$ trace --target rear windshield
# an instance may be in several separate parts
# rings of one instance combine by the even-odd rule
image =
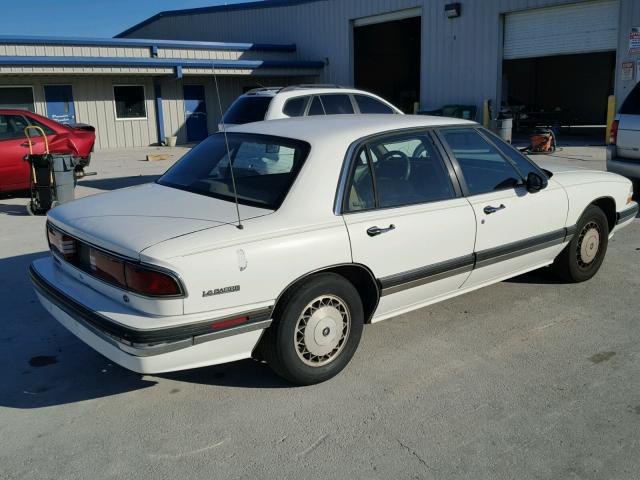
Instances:
[[[158,180],[159,184],[225,200],[234,201],[232,169],[239,203],[247,205],[276,210],[280,206],[308,155],[311,146],[304,142],[285,138],[251,134],[227,133],[230,155],[227,154],[224,133],[218,133],[209,137],[195,147]]]
[[[242,124],[260,121],[264,120],[268,108],[272,98],[268,96],[241,96],[234,102],[224,115],[223,120],[224,124]]]
[[[623,103],[620,109],[620,114],[629,114],[636,115],[640,114],[640,83],[638,83],[632,90],[627,97]]]

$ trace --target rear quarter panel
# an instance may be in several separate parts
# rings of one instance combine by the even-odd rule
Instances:
[[[248,311],[254,306],[274,303],[278,297],[292,282],[309,273],[329,266],[352,262],[349,240],[345,225],[340,217],[329,218],[319,223],[293,223],[295,228],[288,227],[271,216],[267,218],[252,219],[241,231],[231,224],[163,242],[142,252],[141,257],[155,263],[160,259],[180,274],[187,288],[188,296],[184,301],[184,314],[242,307]],[[207,296],[206,292],[238,286],[239,290]],[[185,252],[173,257],[171,252]]]

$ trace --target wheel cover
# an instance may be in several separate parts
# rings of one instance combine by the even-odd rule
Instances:
[[[577,247],[577,255],[578,265],[583,268],[586,268],[593,263],[597,257],[600,250],[601,234],[600,227],[594,222],[589,222],[584,226],[579,235]]]
[[[350,332],[351,320],[348,308],[342,299],[331,295],[323,295],[312,300],[304,309],[297,322],[294,337],[294,345],[299,358],[307,365],[317,367],[325,365],[337,358],[345,346]]]

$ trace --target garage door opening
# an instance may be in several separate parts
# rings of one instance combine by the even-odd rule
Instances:
[[[420,59],[421,37],[421,16],[414,17],[365,25],[360,25],[358,21],[354,24],[354,81],[355,87],[373,92],[389,101],[406,113],[413,113],[414,103],[420,100]]]
[[[615,56],[618,40],[619,0],[594,0],[558,6],[526,10],[504,14],[504,44],[502,78],[502,106],[514,113],[514,124],[521,130],[529,130],[534,126],[563,127],[565,139],[568,131],[573,135],[580,133],[586,134],[586,140],[603,143],[606,120],[607,98],[614,92]]]
[[[517,131],[526,132],[537,126],[554,127],[577,136],[585,136],[588,141],[595,140],[604,141],[608,96],[613,94],[616,56],[614,51],[594,53],[553,56],[512,60],[505,60],[503,64],[503,104],[514,113],[514,123]]]

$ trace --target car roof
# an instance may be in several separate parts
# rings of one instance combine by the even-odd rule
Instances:
[[[337,85],[295,85],[284,87],[262,87],[253,89],[243,94],[243,96],[252,97],[260,96],[275,97],[275,96],[284,97],[305,96],[309,95],[338,93],[349,94],[363,94],[371,96],[377,96],[370,92],[354,88],[344,87]]]
[[[312,144],[340,139],[351,142],[357,139],[389,131],[424,127],[451,126],[458,125],[462,126],[477,125],[476,122],[454,118],[433,116],[415,115],[365,114],[359,115],[328,115],[279,119],[252,123],[231,127],[227,131],[269,135],[292,138],[305,141]]]

